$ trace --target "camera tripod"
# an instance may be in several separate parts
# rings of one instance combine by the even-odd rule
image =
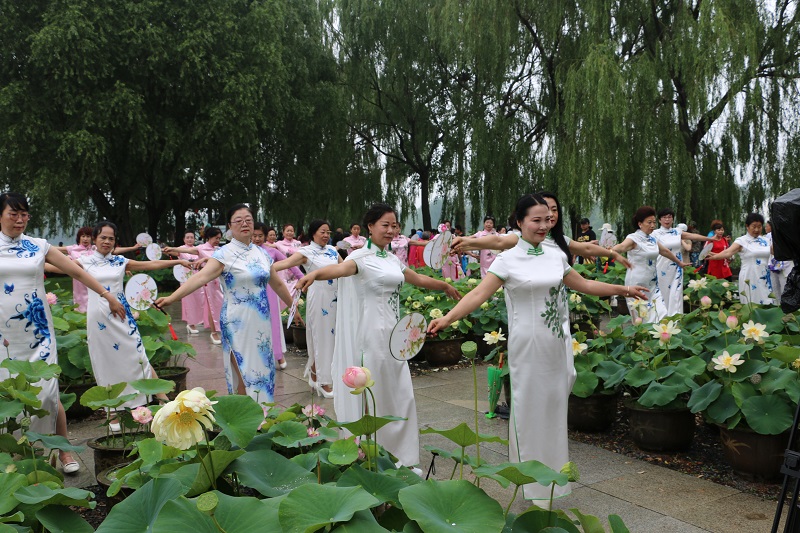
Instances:
[[[776,512],[773,522],[771,533],[777,533],[783,511],[783,507],[786,502],[786,495],[790,483],[793,483],[793,490],[792,495],[789,501],[789,509],[783,532],[786,533],[797,531],[800,526],[800,519],[797,512],[798,496],[800,496],[800,451],[795,449],[795,440],[798,424],[800,421],[800,403],[798,403],[791,429],[788,443],[784,458],[784,462],[781,468],[781,472],[784,476],[782,487],[778,501]]]

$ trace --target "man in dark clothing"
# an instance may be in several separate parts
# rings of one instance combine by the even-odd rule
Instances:
[[[595,232],[593,231],[588,218],[584,218],[580,220],[580,224],[581,232],[574,238],[578,242],[596,242],[597,238]],[[577,263],[582,264],[585,262],[594,262],[594,257],[587,257],[577,256]]]

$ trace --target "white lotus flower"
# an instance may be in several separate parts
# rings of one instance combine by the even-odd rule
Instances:
[[[670,321],[665,324],[661,323],[652,325],[654,331],[650,332],[653,337],[659,340],[659,344],[663,346],[668,343],[672,336],[681,332],[681,329],[677,328],[675,321]]]
[[[496,344],[507,339],[502,333],[502,327],[497,331],[493,331],[490,333],[485,333],[483,341],[490,345]]]
[[[727,351],[723,351],[722,355],[712,358],[712,363],[715,363],[714,370],[725,370],[731,373],[735,373],[737,369],[736,366],[743,364],[745,362],[741,358],[741,354],[735,353],[737,354],[730,355]]]
[[[444,316],[442,311],[437,308],[435,308],[430,311],[429,316],[434,319],[442,318]]]
[[[742,332],[745,339],[751,339],[758,344],[763,343],[765,338],[769,336],[765,330],[766,326],[759,323],[755,323],[752,319],[743,325]]]
[[[706,277],[695,280],[689,280],[688,287],[694,291],[697,291],[701,289],[706,288],[708,281]]]
[[[218,403],[210,401],[206,396],[204,389],[197,387],[191,390],[186,390],[179,393],[175,400],[167,403],[153,417],[151,429],[156,439],[163,441],[168,445],[182,450],[186,450],[198,442],[204,440],[205,436],[203,428],[212,430],[214,419],[212,404]]]
[[[585,343],[580,343],[577,339],[573,338],[572,343],[573,355],[575,356],[579,355],[588,349],[588,345]]]

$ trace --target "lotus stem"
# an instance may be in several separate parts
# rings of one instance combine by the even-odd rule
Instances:
[[[213,513],[210,515],[214,524],[221,533],[227,533],[225,529],[221,526],[215,517]]]
[[[515,489],[511,500],[505,510],[504,516],[507,518],[509,511],[517,496],[519,488],[519,485],[515,485]]]
[[[378,454],[377,429],[375,429],[372,434],[373,436],[374,453],[375,461],[375,472],[378,472],[377,460]],[[369,394],[372,400],[373,408],[373,417],[377,416],[376,401],[374,395],[371,390],[371,388],[367,387],[366,390]]]
[[[475,427],[476,439],[476,447],[477,463],[479,468],[481,463],[480,456],[480,448],[479,425],[477,390],[477,374],[475,364],[475,359],[473,356],[471,363],[473,378],[474,406]],[[477,486],[480,487],[480,478],[476,476]]]

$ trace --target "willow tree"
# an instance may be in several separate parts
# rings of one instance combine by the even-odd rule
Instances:
[[[489,141],[476,143],[476,156],[488,184],[494,177],[487,174],[503,163],[492,152],[516,153],[523,166],[505,166],[516,183],[553,188],[575,214],[590,207],[597,198],[606,213],[628,213],[643,203],[677,207],[680,217],[697,219],[702,225],[713,216],[736,216],[744,209],[760,207],[764,199],[798,183],[788,148],[797,144],[798,17],[797,1],[781,0],[767,6],[763,2],[734,0],[684,2],[672,0],[546,2],[541,0],[515,0],[511,2],[471,1],[465,37],[488,75],[500,78],[485,130],[509,141],[498,149]],[[477,31],[487,25],[496,31]]]

